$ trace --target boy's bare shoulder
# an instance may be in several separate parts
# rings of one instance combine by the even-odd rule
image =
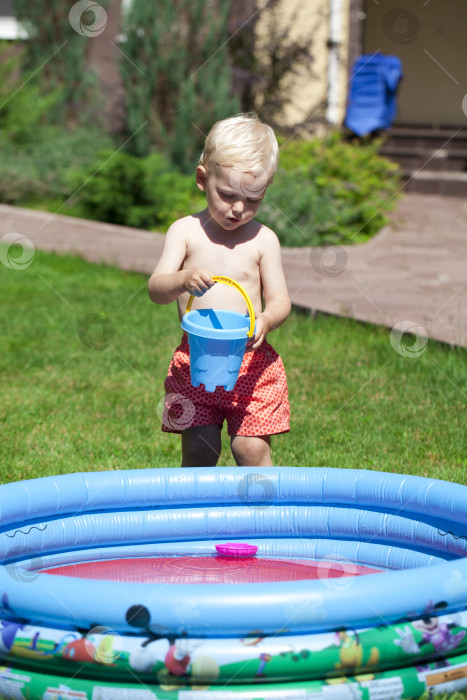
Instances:
[[[199,225],[199,220],[196,216],[188,215],[173,222],[166,233],[182,233],[188,231],[193,228],[193,226]]]
[[[275,232],[267,226],[260,224],[260,228],[257,235],[261,247],[273,245],[274,246],[280,246],[279,238]]]
[[[196,216],[188,215],[173,222],[165,234],[166,246],[184,246],[186,250],[189,246],[193,236],[194,232],[198,230],[199,226],[199,220]]]

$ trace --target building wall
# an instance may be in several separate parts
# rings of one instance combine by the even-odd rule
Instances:
[[[467,0],[402,0],[385,0],[378,4],[372,0],[367,0],[364,30],[364,53],[378,52],[397,55],[401,59],[405,75],[400,87],[396,124],[433,127],[467,127],[467,97]]]
[[[284,126],[292,127],[319,119],[325,121],[327,116],[326,104],[329,96],[329,78],[328,74],[329,56],[328,48],[331,0],[281,0],[277,8],[279,19],[283,27],[290,27],[290,39],[309,41],[313,61],[299,69],[299,73],[289,80],[286,90],[290,100],[279,120]],[[344,116],[347,93],[349,18],[350,0],[338,0],[339,9],[340,30],[339,45],[335,47],[338,58],[338,68],[336,73],[337,87],[336,104],[337,122],[341,122]],[[264,8],[266,0],[258,0],[259,13],[256,28],[256,44],[259,55],[268,49],[268,32],[269,20],[268,13]]]

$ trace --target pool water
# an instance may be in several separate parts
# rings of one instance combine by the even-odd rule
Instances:
[[[346,576],[357,576],[382,572],[380,570],[346,561],[333,562],[326,559],[322,561],[285,558],[245,557],[235,557],[219,555],[187,555],[136,558],[124,558],[71,564],[43,570],[43,573],[87,579],[107,580],[136,583],[176,583],[180,584],[257,583],[340,578]]]

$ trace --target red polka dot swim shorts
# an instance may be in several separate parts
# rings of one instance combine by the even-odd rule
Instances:
[[[162,421],[162,432],[180,433],[187,428],[205,425],[221,425],[226,419],[229,435],[259,436],[276,434],[289,431],[290,411],[286,376],[282,359],[269,343],[265,342],[255,351],[245,352],[237,381],[232,391],[227,391],[222,387],[216,387],[215,392],[206,392],[203,385],[195,388],[191,385],[190,372],[189,345],[185,335],[180,345],[175,350],[164,385],[166,393]]]

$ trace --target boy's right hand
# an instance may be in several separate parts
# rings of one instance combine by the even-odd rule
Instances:
[[[207,291],[216,283],[212,278],[212,273],[206,270],[199,268],[185,269],[184,286],[185,290],[191,295],[198,297],[202,296]]]

